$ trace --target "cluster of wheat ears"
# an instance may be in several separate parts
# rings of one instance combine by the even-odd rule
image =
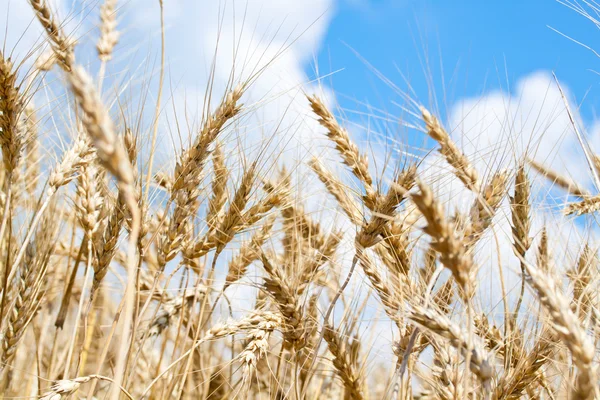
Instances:
[[[246,111],[242,101],[252,81],[229,83],[218,104],[208,107],[189,144],[178,152],[174,168],[152,174],[158,116],[145,136],[116,100],[108,103],[102,89],[104,73],[119,39],[116,0],[105,0],[100,8],[100,35],[96,46],[101,70],[96,79],[76,58],[77,41],[70,37],[45,0],[29,0],[49,49],[30,65],[0,53],[0,142],[2,154],[0,209],[0,394],[5,398],[141,398],[388,399],[408,398],[558,398],[589,399],[599,396],[596,352],[600,331],[600,306],[596,296],[599,272],[594,242],[583,243],[572,265],[554,266],[549,246],[552,229],[533,230],[532,175],[551,181],[571,198],[562,211],[568,215],[592,214],[600,208],[600,198],[541,163],[525,157],[505,171],[478,171],[433,113],[417,106],[421,129],[436,142],[437,156],[473,197],[469,212],[448,215],[449,204],[440,200],[419,167],[422,160],[405,160],[394,167],[391,179],[374,176],[367,157],[322,98],[308,93],[309,117],[319,124],[346,175],[341,175],[321,159],[308,157],[303,162],[351,228],[341,231],[308,211],[289,168],[277,167],[277,159],[266,169],[278,171],[267,176],[259,160],[241,163],[229,157],[223,139],[235,133],[235,121]],[[498,218],[508,218],[508,235],[514,254],[502,254],[519,265],[517,294],[509,297],[502,278],[503,312],[481,296],[480,266],[476,253],[481,240],[489,240]],[[52,75],[63,86],[75,117],[69,132],[53,132],[71,142],[42,169],[41,131],[60,128],[40,122],[38,94]],[[392,339],[376,354],[370,353],[370,332],[365,323],[385,317]],[[243,309],[233,309],[227,293],[246,282],[249,271],[255,271],[256,298],[245,298]],[[368,294],[357,300],[356,282],[363,282]],[[591,166],[599,158],[587,151]],[[160,111],[162,81],[156,98]]]

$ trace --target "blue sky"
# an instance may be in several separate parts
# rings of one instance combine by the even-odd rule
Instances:
[[[390,100],[396,97],[388,86],[381,83],[355,51],[393,82],[406,89],[402,74],[408,78],[421,102],[431,106],[428,89],[432,76],[438,105],[443,112],[445,103],[451,104],[461,98],[480,95],[493,89],[512,87],[519,78],[538,70],[554,71],[579,102],[583,101],[581,112],[585,120],[593,119],[600,96],[600,78],[593,70],[600,71],[600,60],[590,51],[563,37],[548,27],[552,27],[592,47],[599,41],[600,33],[592,23],[572,10],[554,0],[502,1],[431,1],[385,0],[355,1],[343,0],[335,5],[335,12],[317,57],[320,75],[338,70],[328,81],[336,91],[342,108],[356,109],[355,100],[366,101],[378,107],[390,107]],[[306,72],[314,75],[312,64]],[[447,100],[443,99],[444,88]]]

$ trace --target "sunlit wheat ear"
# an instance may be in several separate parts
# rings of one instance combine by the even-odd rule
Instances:
[[[578,399],[586,399],[594,397],[596,392],[597,367],[594,363],[595,350],[593,343],[582,327],[578,319],[571,310],[570,302],[562,293],[553,277],[549,274],[547,265],[540,265],[538,267],[525,263],[528,276],[528,282],[538,295],[538,300],[542,305],[547,313],[558,336],[569,349],[572,355],[574,364],[577,366],[578,370],[572,395]],[[543,262],[545,258],[540,258],[537,262]]]
[[[42,155],[40,151],[40,140],[38,132],[38,122],[32,101],[31,100],[25,109],[25,127],[26,131],[25,138],[25,172],[24,170],[25,187],[26,191],[30,198],[34,197],[40,178],[40,165],[42,161]]]
[[[100,215],[103,199],[98,189],[99,185],[97,172],[97,168],[92,164],[82,167],[77,180],[75,205],[77,216],[88,240],[92,241],[94,233],[98,230],[100,222]]]
[[[223,214],[222,210],[227,200],[227,184],[229,176],[229,172],[226,165],[222,145],[218,140],[213,151],[213,176],[211,185],[212,195],[208,204],[207,217],[206,217],[209,228],[214,229],[222,222]]]
[[[285,325],[283,333],[286,347],[298,350],[304,346],[306,341],[302,308],[297,295],[290,285],[291,284],[280,267],[275,267],[263,252],[261,259],[264,269],[267,274],[264,278],[264,290],[270,294],[281,314]]]
[[[207,292],[207,288],[201,285],[193,290],[186,290],[181,294],[171,298],[162,304],[160,309],[149,325],[149,335],[153,336],[161,334],[164,330],[168,328],[172,320],[180,312],[187,302],[191,303],[195,300],[201,300],[203,296],[205,296]]]
[[[453,301],[454,297],[454,285],[452,280],[448,280],[437,289],[433,295],[432,301],[435,306],[444,314],[449,315],[452,310]]]
[[[61,67],[67,71],[70,71],[75,59],[74,50],[75,42],[66,36],[60,25],[56,20],[51,9],[45,0],[28,0],[34,10],[39,21],[46,32],[57,60]]]
[[[542,269],[547,273],[552,272],[553,267],[550,252],[548,246],[548,231],[545,225],[542,229],[537,247],[536,260],[538,267]]]
[[[574,196],[585,198],[590,196],[590,194],[586,189],[581,187],[578,183],[567,177],[551,169],[543,164],[531,159],[527,159],[529,165],[540,174],[544,176],[551,182],[555,184]]]
[[[126,152],[122,141],[117,137],[113,123],[88,74],[79,65],[71,71],[70,75],[71,88],[83,112],[83,124],[94,143],[98,157],[103,167],[107,169],[117,180],[124,190],[133,191],[132,187],[134,180],[133,168]],[[127,195],[134,196],[133,192]]]
[[[0,51],[0,146],[2,149],[3,160],[6,171],[10,174],[17,168],[25,140],[25,133],[20,127],[20,120],[24,111],[25,105],[23,96],[20,92],[20,88],[17,82],[17,72],[11,60],[6,58]]]
[[[249,383],[249,379],[251,379],[252,374],[256,369],[258,361],[262,358],[266,356],[269,349],[269,336],[274,330],[280,328],[280,321],[272,320],[265,320],[264,323],[258,324],[256,328],[250,329],[247,334],[247,338],[248,342],[244,349],[237,357],[237,358],[242,365],[243,382],[245,386]]]
[[[96,47],[100,60],[104,62],[108,61],[112,59],[114,47],[116,46],[119,40],[120,34],[117,30],[116,12],[117,0],[105,0],[100,9],[100,36],[98,41]]]
[[[96,290],[102,282],[108,271],[109,266],[117,251],[119,237],[125,217],[125,204],[118,199],[110,210],[104,226],[100,230],[96,231],[93,238],[94,248],[96,252],[93,265],[94,271],[94,277],[93,281],[92,292]]]
[[[330,140],[335,143],[336,149],[340,155],[345,165],[351,169],[353,173],[364,185],[368,195],[373,192],[372,186],[373,181],[368,168],[368,161],[366,156],[360,153],[356,144],[352,142],[347,131],[339,125],[335,117],[326,106],[321,99],[316,96],[307,96],[311,107],[316,116],[319,117],[319,122],[323,127],[327,129],[327,135]]]
[[[437,118],[424,108],[421,108],[422,117],[426,125],[426,133],[440,145],[439,152],[444,156],[446,160],[453,168],[455,174],[463,183],[467,188],[478,193],[480,184],[477,172],[464,154],[459,150],[457,146],[442,126]]]
[[[231,233],[231,227],[225,232],[220,232],[224,224],[237,223],[239,218],[231,219],[231,214],[227,215],[226,211],[220,209],[218,214],[209,216],[208,220],[209,230],[207,234],[197,240],[187,238],[190,219],[197,211],[200,204],[198,200],[200,193],[199,186],[204,176],[204,167],[213,145],[226,124],[240,112],[241,107],[238,103],[243,93],[243,86],[238,86],[227,94],[214,112],[209,115],[194,140],[193,144],[180,155],[172,177],[168,182],[170,193],[174,206],[168,225],[163,231],[158,239],[159,249],[158,253],[159,263],[161,269],[183,249],[185,262],[193,266],[195,259],[202,256],[215,247],[226,244],[227,238]],[[215,169],[215,177],[217,181],[213,183],[216,196],[209,203],[209,213],[211,208],[222,208],[226,198],[226,184],[227,178],[217,149]],[[242,187],[248,191],[242,198],[246,199],[250,188]],[[243,211],[236,208],[236,217]],[[240,199],[238,194],[238,204]]]
[[[387,237],[393,236],[388,227],[396,215],[396,210],[400,205],[408,196],[408,191],[414,186],[416,177],[416,166],[410,166],[405,169],[398,171],[392,184],[385,195],[378,193],[373,196],[376,200],[370,205],[369,196],[365,197],[365,204],[373,213],[369,221],[363,225],[356,237],[356,243],[363,248],[367,248],[371,247],[379,242],[380,236]]]
[[[89,382],[93,380],[102,380],[110,382],[114,382],[110,378],[98,375],[90,375],[71,379],[67,379],[55,381],[48,392],[43,395],[39,400],[58,400],[69,397],[71,395],[76,393],[80,389],[81,385]],[[122,386],[120,389],[125,396],[129,399],[134,399]]]
[[[57,62],[57,56],[52,48],[48,48],[40,54],[36,59],[35,64],[34,63],[36,69],[41,72],[47,72],[51,70]]]
[[[433,337],[431,339],[433,350],[433,363],[432,374],[433,372],[431,387],[429,390],[434,393],[427,393],[426,398],[430,395],[435,398],[434,394],[440,398],[447,399],[456,398],[455,396],[461,395],[461,385],[456,385],[455,374],[453,370],[453,366],[456,360],[450,354],[450,346],[437,338]]]
[[[311,283],[315,282],[321,274],[323,265],[334,258],[334,257],[344,233],[338,231],[334,231],[327,235],[320,234],[318,238],[309,241],[310,245],[313,249],[314,253],[308,255],[303,261],[303,265],[300,265],[300,270],[296,276],[297,283],[295,290],[298,295],[302,295]]]
[[[462,239],[456,235],[454,225],[446,219],[442,206],[438,201],[436,201],[430,188],[423,183],[419,183],[420,193],[416,193],[412,194],[412,200],[418,208],[427,222],[424,232],[432,238],[431,246],[439,255],[439,259],[444,266],[451,271],[454,278],[463,291],[461,295],[466,299],[470,298],[473,292],[473,278],[474,268],[472,256],[467,253]]]
[[[223,291],[230,286],[241,279],[246,273],[248,266],[254,261],[260,259],[261,247],[270,236],[276,218],[270,217],[265,223],[262,228],[253,235],[250,240],[243,244],[238,254],[235,255],[229,263]]]
[[[594,153],[593,155],[592,153],[592,160],[594,168],[598,174],[599,172],[600,174],[600,155]]]
[[[245,210],[248,203],[251,191],[256,181],[257,164],[255,161],[245,170],[239,185],[234,194],[230,204],[218,228],[215,233],[214,241],[216,241],[217,251],[222,250],[232,239],[239,229],[245,225],[244,220]]]
[[[568,271],[567,274],[573,286],[573,299],[572,310],[578,314],[580,321],[584,321],[595,302],[593,292],[593,283],[597,277],[597,271],[598,261],[597,254],[590,248],[589,244],[586,243],[578,259],[576,267]]]
[[[448,339],[451,345],[460,350],[464,357],[470,356],[470,369],[479,379],[485,390],[490,390],[491,380],[493,372],[489,362],[489,356],[475,345],[468,342],[466,334],[456,325],[446,317],[429,309],[418,306],[414,306],[409,314],[409,318],[416,323],[435,334]]]
[[[393,289],[381,275],[372,259],[364,252],[359,252],[359,263],[381,301],[384,307],[384,309],[389,318],[397,324],[401,330],[403,322],[399,313],[401,306],[401,297]]]
[[[375,250],[388,269],[397,280],[403,280],[409,273],[412,267],[412,247],[414,243],[410,240],[410,236],[411,228],[394,220],[389,227],[385,227],[383,231],[384,239],[379,245],[375,246]]]
[[[151,382],[146,388],[141,397],[145,396],[160,379],[164,377],[172,368],[185,359],[192,352],[201,345],[210,341],[222,338],[242,332],[257,329],[261,329],[272,326],[281,326],[283,321],[280,315],[268,311],[255,310],[245,317],[239,320],[226,323],[218,323],[214,325],[207,331],[205,335],[195,342],[190,349],[172,363]]]
[[[465,234],[468,245],[472,246],[478,241],[485,231],[491,224],[494,216],[499,206],[506,193],[507,187],[508,174],[505,170],[495,174],[487,185],[482,189],[481,197],[476,199],[470,211],[470,223]]]
[[[531,227],[531,206],[530,201],[531,185],[526,173],[522,164],[517,171],[515,178],[514,189],[514,194],[510,199],[513,245],[513,250],[522,262],[528,249],[530,248],[532,240],[529,236]]]
[[[14,293],[15,299],[7,319],[6,326],[2,338],[2,362],[0,369],[4,370],[12,361],[15,355],[18,343],[21,339],[24,333],[30,314],[29,309],[32,305],[33,296],[36,288],[34,286],[35,280],[39,271],[35,270],[34,258],[36,257],[34,246],[31,243],[28,247],[25,259],[14,288]]]
[[[192,146],[184,151],[176,165],[173,177],[173,191],[184,189],[190,190],[197,185],[197,177],[200,175],[209,154],[211,144],[216,140],[226,124],[240,112],[242,106],[238,103],[244,91],[244,87],[240,85],[236,87],[227,94],[221,103],[214,112],[210,114],[196,137]]]
[[[341,379],[343,383],[345,391],[345,397],[359,400],[365,398],[365,389],[361,378],[358,372],[358,366],[355,361],[357,359],[356,355],[350,354],[353,350],[352,346],[342,339],[341,334],[326,322],[324,326],[324,338],[328,345],[329,350],[333,356],[332,362],[338,375]]]
[[[495,354],[505,359],[507,358],[508,349],[506,345],[507,342],[499,328],[495,324],[491,324],[486,315],[483,314],[475,316],[474,320],[475,330],[476,334],[484,340],[484,344],[487,351]],[[518,357],[513,357],[513,363],[520,358]]]
[[[361,226],[363,218],[362,213],[358,204],[348,193],[348,188],[331,173],[317,158],[313,158],[309,163],[309,165],[317,175],[332,196],[337,200],[338,204],[348,217],[353,224]]]
[[[566,215],[570,215],[574,214],[578,216],[585,214],[589,214],[594,213],[600,209],[600,194],[592,197],[584,197],[584,201],[574,203],[570,203],[565,207],[564,212]]]
[[[61,216],[56,211],[53,203],[41,222],[40,230],[36,235],[34,242],[27,245],[23,261],[17,269],[18,275],[12,280],[9,288],[10,308],[6,317],[6,325],[4,329],[1,342],[3,351],[0,361],[0,369],[3,373],[4,382],[8,383],[11,379],[8,366],[10,366],[17,355],[18,345],[24,340],[26,331],[33,320],[43,306],[42,300],[51,286],[51,282],[47,278],[50,260],[55,250],[55,238],[58,232],[58,227],[54,221]]]
[[[513,367],[506,372],[499,381],[494,392],[494,398],[521,399],[529,387],[539,381],[543,376],[543,369],[552,359],[557,350],[555,341],[556,337],[545,329],[527,354],[521,354],[521,358],[518,358],[513,361]]]

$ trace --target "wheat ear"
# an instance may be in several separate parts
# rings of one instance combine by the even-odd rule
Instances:
[[[419,306],[414,306],[409,315],[409,318],[421,326],[438,335],[449,339],[451,345],[461,351],[465,357],[470,357],[470,370],[478,377],[486,391],[490,390],[491,379],[493,375],[493,370],[489,363],[489,358],[486,353],[470,344],[462,330],[445,316],[430,309],[426,309]]]
[[[426,131],[429,136],[437,142],[440,146],[439,152],[444,156],[446,160],[454,169],[455,174],[463,183],[469,189],[477,193],[479,190],[479,178],[477,172],[463,153],[458,148],[450,136],[442,126],[437,118],[426,109],[421,106],[421,111],[422,117],[426,125]]]
[[[538,268],[526,262],[526,268],[528,275],[528,281],[537,294],[540,302],[548,313],[558,336],[570,350],[574,362],[578,369],[573,395],[576,399],[587,399],[595,396],[597,391],[596,382],[597,368],[594,364],[595,347],[583,329],[578,319],[571,310],[569,301],[559,289],[553,277],[548,273],[541,272],[548,269],[548,265],[542,265]]]
[[[439,253],[439,258],[443,265],[451,271],[454,278],[461,288],[466,299],[471,297],[473,290],[473,262],[471,256],[466,252],[464,244],[460,237],[456,236],[454,225],[446,219],[441,204],[436,201],[430,188],[423,183],[419,183],[420,193],[414,193],[412,196],[413,201],[427,221],[427,225],[423,230],[432,238],[431,247]]]
[[[543,164],[531,159],[527,159],[529,165],[540,174],[546,177],[550,181],[562,188],[569,193],[575,196],[580,197],[589,197],[590,195],[588,191],[581,187],[578,183],[567,177],[562,175],[546,166]]]

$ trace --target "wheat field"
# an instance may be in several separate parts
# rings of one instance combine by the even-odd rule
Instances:
[[[300,90],[301,118],[321,137],[323,146],[293,148],[294,158],[277,146],[279,125],[264,124],[260,143],[245,143],[248,120],[260,113],[265,101],[249,97],[252,87],[286,49],[247,74],[230,73],[226,86],[212,85],[218,66],[211,66],[208,87],[197,114],[164,121],[171,102],[164,47],[166,27],[160,25],[161,55],[138,97],[116,89],[110,67],[119,53],[129,50],[120,44],[127,27],[120,26],[118,0],[98,1],[83,18],[93,19],[97,30],[76,37],[67,30],[68,23],[44,0],[26,0],[44,34],[27,54],[17,59],[5,45],[0,54],[0,142],[3,164],[0,174],[0,395],[8,399],[354,399],[599,399],[597,350],[600,337],[599,263],[594,213],[600,209],[600,194],[536,156],[533,146],[511,146],[494,156],[484,148],[471,153],[435,109],[406,94],[402,125],[428,139],[432,146],[426,150],[396,141],[383,144],[361,140],[325,90]],[[589,178],[600,188],[600,159],[580,131],[558,80],[554,81],[574,133],[581,138],[580,156],[587,161]],[[166,160],[160,157],[161,138],[184,129],[190,133]],[[159,0],[161,17],[170,2]],[[171,133],[161,127],[171,123]]]

